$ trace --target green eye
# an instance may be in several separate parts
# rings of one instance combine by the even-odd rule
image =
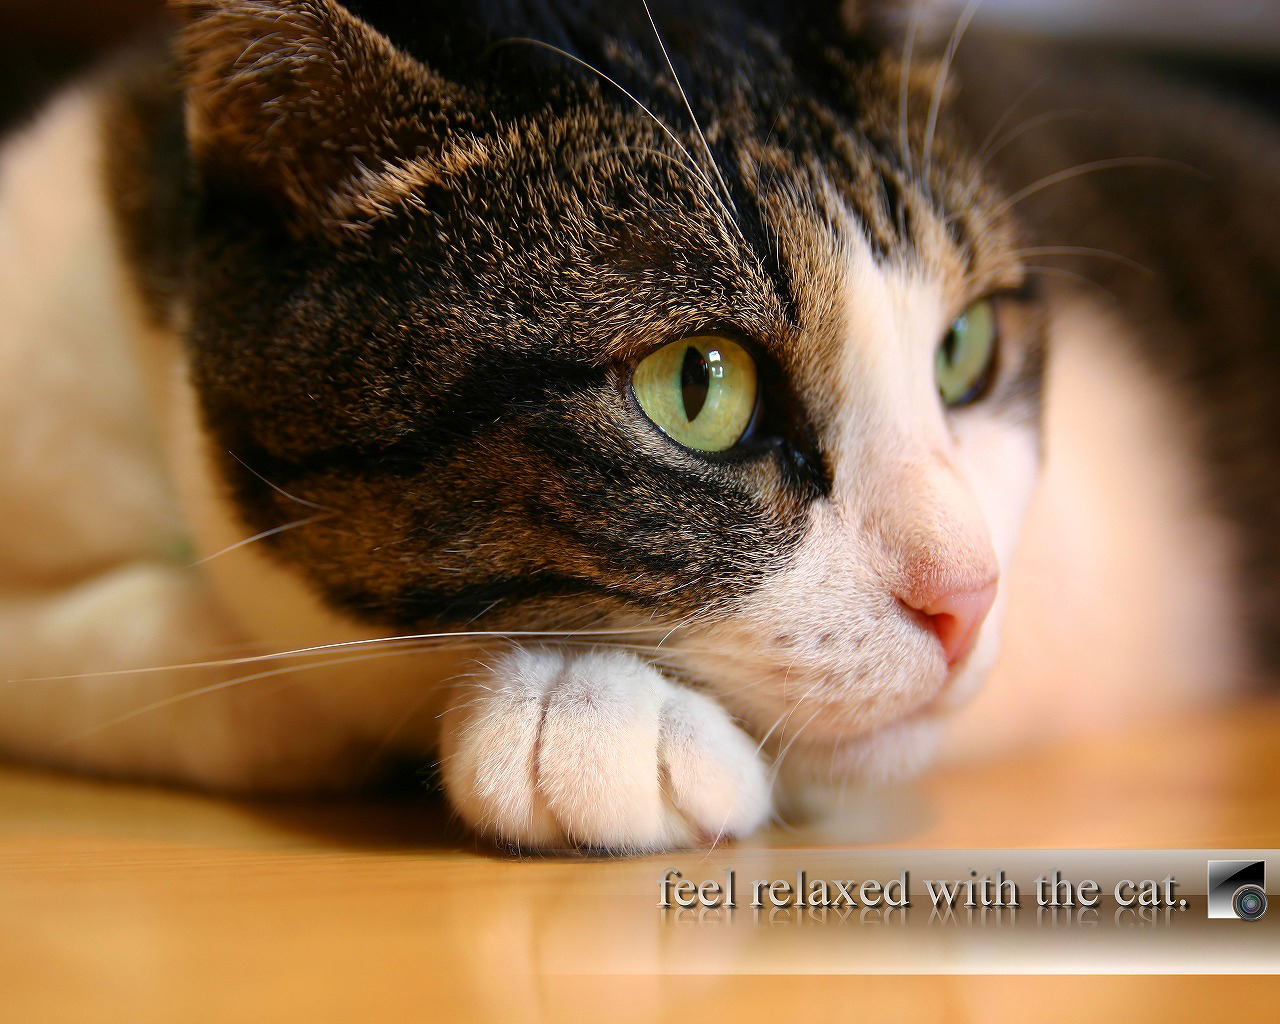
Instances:
[[[938,389],[946,405],[954,407],[968,403],[980,396],[990,379],[996,348],[996,323],[993,305],[990,300],[982,300],[969,307],[953,324],[937,351],[935,366],[935,373]]]
[[[632,384],[634,396],[649,419],[675,441],[688,448],[704,452],[722,452],[735,446],[747,432],[756,411],[759,384],[755,362],[744,348],[730,339],[710,335],[689,337],[667,345],[645,358],[635,369]]]

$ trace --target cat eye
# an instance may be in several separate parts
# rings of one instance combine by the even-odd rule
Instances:
[[[632,390],[642,410],[660,430],[684,447],[713,454],[731,449],[746,436],[758,408],[759,382],[755,361],[742,345],[722,336],[691,336],[666,345],[649,355],[636,366],[632,380]]]
[[[960,406],[973,401],[982,394],[990,380],[996,352],[997,326],[993,303],[989,299],[976,302],[954,321],[949,332],[937,349],[935,361],[935,376],[938,389],[945,404],[950,407]]]

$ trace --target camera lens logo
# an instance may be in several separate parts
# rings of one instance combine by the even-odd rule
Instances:
[[[1256,921],[1264,915],[1267,909],[1267,899],[1265,891],[1265,861],[1210,860],[1208,864],[1208,917],[1213,918],[1233,918],[1249,921]]]

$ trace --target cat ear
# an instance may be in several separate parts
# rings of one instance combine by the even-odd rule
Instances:
[[[395,47],[384,36],[331,0],[168,0],[186,19],[179,41],[186,72],[186,121],[189,147],[201,171],[271,195],[297,215],[322,214],[357,181],[404,154],[437,146],[450,107],[458,103],[459,91]]]

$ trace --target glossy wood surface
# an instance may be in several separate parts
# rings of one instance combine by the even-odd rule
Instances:
[[[617,1019],[782,1020],[822,1012],[842,1019],[1027,1020],[1111,1019],[1117,1009],[1138,1020],[1202,1019],[1228,1006],[1252,1019],[1270,1019],[1278,993],[1269,983],[1242,979],[1149,977],[1096,979],[952,976],[826,977],[821,936],[804,974],[764,974],[775,932],[753,934],[739,956],[731,944],[692,974],[672,969],[673,934],[644,890],[668,863],[715,869],[795,851],[1106,848],[1280,848],[1280,703],[1265,702],[1181,718],[937,772],[916,785],[847,802],[827,819],[719,851],[623,860],[503,857],[453,830],[442,807],[425,801],[263,804],[9,770],[0,773],[0,1021],[372,1021]]]

